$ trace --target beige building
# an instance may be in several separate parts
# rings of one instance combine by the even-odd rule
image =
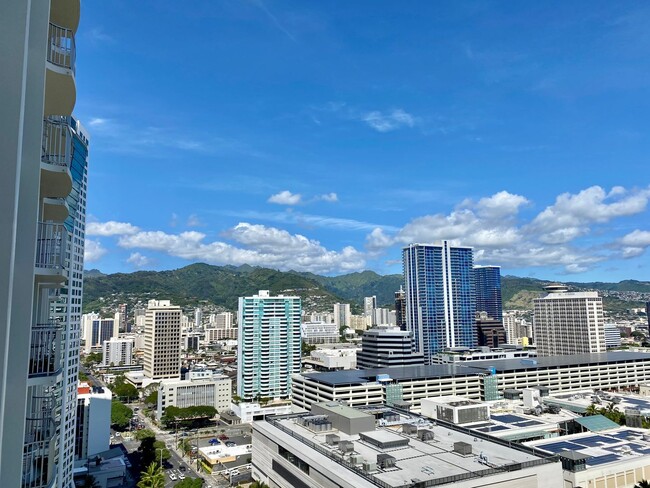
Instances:
[[[149,300],[145,320],[144,343],[144,376],[154,380],[161,379],[179,379],[181,362],[181,318],[182,312],[180,307],[172,305],[169,300]]]
[[[186,380],[161,380],[158,394],[157,419],[161,418],[166,407],[173,406],[180,408],[185,408],[193,406],[212,406],[219,412],[230,410],[232,395],[232,381],[228,376],[214,374],[210,371],[189,372]]]
[[[534,300],[534,335],[538,356],[547,356],[568,355],[605,352],[606,348],[605,342],[604,319],[602,299],[597,292],[569,292],[566,286],[556,284],[545,287],[548,293],[545,297]]]

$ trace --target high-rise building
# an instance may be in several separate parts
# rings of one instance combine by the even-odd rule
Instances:
[[[423,364],[423,357],[422,353],[414,353],[413,348],[412,333],[409,331],[403,331],[397,326],[377,326],[364,332],[362,339],[362,350],[357,353],[357,367],[361,369],[367,369],[397,366],[418,365]]]
[[[405,293],[401,285],[399,290],[395,292],[395,303],[396,323],[402,330],[406,330],[406,300]]]
[[[131,365],[133,362],[133,356],[134,338],[118,338],[114,337],[109,340],[104,341],[102,345],[103,359],[102,364],[106,366],[115,365],[113,366]]]
[[[203,314],[201,309],[196,307],[195,311],[195,315],[194,328],[197,329],[201,327],[202,325]]]
[[[533,323],[535,343],[539,356],[550,356],[605,352],[606,348],[604,328],[604,319],[602,298],[598,296],[598,292],[569,292],[566,286],[557,284],[545,287],[547,295],[534,301],[534,319]]]
[[[500,267],[496,266],[475,266],[473,271],[474,275],[475,292],[476,300],[476,312],[487,312],[488,317],[495,320],[502,321],[502,303],[501,286]]]
[[[616,348],[621,346],[621,330],[613,323],[608,324],[604,324],[605,344],[607,348]]]
[[[403,249],[403,263],[405,286],[407,320],[407,330],[413,332],[416,351],[423,352],[425,364],[431,364],[431,357],[442,350],[452,347],[477,347],[477,336],[475,322],[475,296],[473,278],[473,251],[471,247],[452,246],[449,242],[444,241],[439,245],[413,244]]]
[[[118,336],[118,324],[114,318],[102,318],[98,316],[89,318],[84,315],[84,352],[87,354],[91,352],[92,348],[101,347],[104,342]]]
[[[127,333],[131,331],[130,325],[128,324],[127,309],[127,304],[120,304],[117,311],[115,315],[115,319],[117,323],[118,327],[118,332],[123,332]]]
[[[506,331],[501,321],[492,318],[487,315],[487,312],[478,312],[476,321],[478,340],[478,345],[491,348],[497,348],[501,347],[507,343],[507,336]]]
[[[377,303],[376,296],[372,296],[368,297],[364,297],[364,314],[370,316],[371,316],[374,309],[377,308]]]
[[[342,303],[334,303],[334,322],[337,327],[350,327],[351,317],[350,304]]]
[[[650,302],[649,300],[646,304],[645,308],[647,320],[649,331],[650,329]]]
[[[246,400],[252,400],[258,397],[275,398],[289,398],[291,394],[291,375],[300,372],[301,358],[301,299],[296,296],[271,296],[267,290],[261,290],[258,295],[239,298],[238,317],[238,353],[237,386],[238,396]]]
[[[180,378],[181,358],[181,318],[182,312],[180,307],[172,305],[169,300],[149,300],[145,318],[144,343],[144,376],[153,380],[162,379],[175,379]]]
[[[31,487],[72,486],[73,472],[81,299],[87,178],[87,158],[88,136],[72,114],[76,97],[75,66],[75,34],[79,20],[80,2],[76,0],[27,2],[20,0],[0,1],[0,44],[5,47],[2,52],[0,130],[0,153],[2,157],[2,178],[0,182],[0,223],[3,229],[0,239],[0,349],[0,408],[0,487]]]

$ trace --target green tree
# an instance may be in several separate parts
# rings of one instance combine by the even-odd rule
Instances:
[[[129,427],[130,423],[133,413],[132,409],[117,400],[113,400],[111,406],[111,423],[114,429],[120,431],[124,431]]]
[[[102,353],[98,352],[94,353],[90,353],[86,355],[83,361],[84,366],[88,367],[92,367],[94,364],[98,364],[102,362],[103,357]]]
[[[142,429],[137,431],[136,430],[135,436],[136,440],[141,441],[148,437],[155,438],[155,433],[150,429]]]
[[[128,402],[131,400],[138,398],[138,392],[136,387],[129,383],[127,383],[123,380],[123,376],[121,381],[118,382],[117,377],[113,386],[112,391],[115,396],[124,401]]]
[[[585,414],[589,416],[596,415],[599,413],[599,410],[597,406],[593,403],[587,407]]]
[[[188,455],[192,450],[192,446],[190,442],[187,438],[183,438],[179,440],[178,444],[178,448],[182,451],[183,455]]]
[[[157,406],[158,402],[158,392],[159,391],[155,390],[151,392],[144,398],[144,403],[150,406]]]
[[[163,471],[161,467],[157,466],[157,464],[152,462],[148,466],[141,474],[140,480],[137,484],[137,488],[164,488],[165,484],[165,479]]]
[[[302,344],[301,348],[302,356],[309,356],[312,351],[316,349],[316,346],[314,345],[307,344],[307,343],[303,341]]]
[[[253,481],[249,488],[271,488],[267,484],[261,481],[257,480],[255,481]]]

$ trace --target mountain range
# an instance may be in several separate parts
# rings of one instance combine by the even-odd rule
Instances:
[[[186,307],[203,304],[227,310],[236,310],[238,297],[251,295],[261,290],[269,290],[274,294],[282,293],[301,296],[303,302],[303,308],[308,311],[331,311],[333,303],[340,302],[352,303],[353,312],[360,311],[363,297],[375,295],[379,306],[394,307],[394,294],[402,284],[402,274],[380,275],[370,270],[332,277],[291,271],[285,272],[253,266],[216,266],[200,263],[169,271],[141,271],[130,273],[103,274],[98,270],[86,270],[84,285],[84,312],[112,309],[119,303],[126,303],[131,306],[149,299],[170,299],[173,303]],[[572,290],[597,290],[604,294],[606,309],[619,310],[643,306],[643,294],[650,294],[650,282],[627,280],[616,283],[587,283],[567,282]],[[502,295],[504,308],[531,309],[533,299],[539,296],[549,281],[532,278],[502,276]],[[627,293],[633,296],[620,298]]]

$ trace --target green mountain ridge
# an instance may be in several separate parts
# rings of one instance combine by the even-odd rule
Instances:
[[[174,270],[162,271],[141,271],[130,273],[103,274],[98,270],[89,270],[84,283],[84,312],[112,307],[118,303],[134,304],[137,300],[158,299],[169,299],[180,306],[187,307],[202,303],[229,310],[236,310],[239,297],[252,295],[261,290],[269,290],[273,293],[295,294],[303,298],[303,308],[309,312],[331,311],[334,303],[339,302],[352,303],[353,309],[358,310],[365,296],[376,295],[378,305],[392,307],[395,293],[402,284],[402,274],[380,275],[373,271],[363,271],[333,277],[293,271],[283,272],[271,269],[246,265],[238,266],[216,266],[198,263]],[[543,288],[552,281],[506,275],[502,277],[502,295],[505,309],[531,309],[533,299],[543,293]],[[618,283],[565,283],[572,289],[580,290],[591,289],[609,292],[627,292],[650,293],[650,282],[625,280]],[[641,301],[624,301],[616,297],[605,297],[606,308],[621,309],[640,306]]]

